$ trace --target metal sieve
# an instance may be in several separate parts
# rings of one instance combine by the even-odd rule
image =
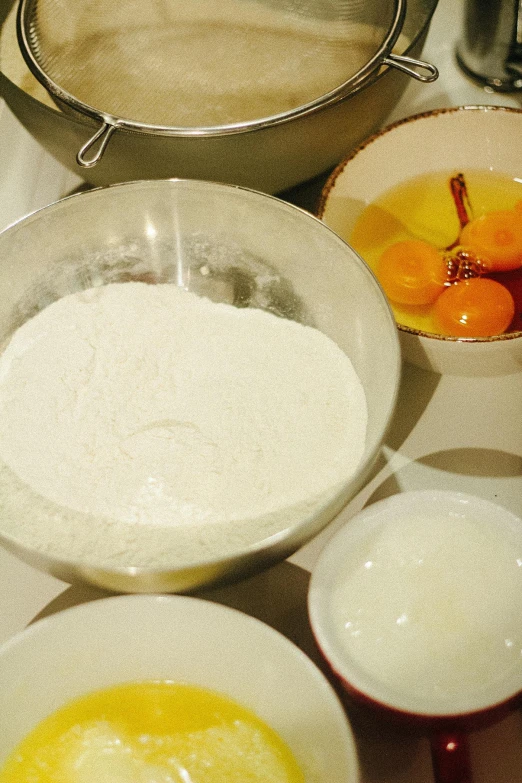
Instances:
[[[184,136],[214,136],[251,131],[286,122],[336,102],[359,90],[382,65],[393,66],[426,83],[438,77],[437,69],[428,63],[392,53],[400,35],[406,11],[406,0],[219,0],[154,0],[146,4],[139,0],[119,0],[118,4],[98,0],[20,0],[17,22],[19,45],[29,68],[62,109],[92,118],[101,125],[76,155],[79,166],[88,168],[100,161],[114,130]]]

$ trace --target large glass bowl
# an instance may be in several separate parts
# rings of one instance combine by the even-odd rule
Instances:
[[[373,274],[357,254],[323,223],[304,211],[271,196],[232,186],[189,180],[159,180],[117,185],[72,196],[28,216],[0,234],[0,346],[27,319],[60,296],[103,283],[122,281],[171,282],[212,300],[269,310],[282,317],[313,325],[334,340],[351,360],[366,392],[369,422],[365,452],[357,470],[333,496],[298,521],[228,557],[152,570],[129,563],[128,567],[108,568],[92,563],[67,561],[38,551],[2,530],[0,519],[0,539],[5,546],[27,562],[69,582],[81,580],[112,590],[132,592],[177,592],[212,583],[237,579],[290,555],[325,526],[362,485],[376,457],[394,409],[400,374],[400,354],[396,329],[389,306]]]

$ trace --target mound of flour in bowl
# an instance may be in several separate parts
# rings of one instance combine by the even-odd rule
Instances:
[[[116,283],[65,296],[39,312],[16,331],[0,359],[0,524],[2,532],[44,552],[69,559],[101,564],[158,566],[193,562],[230,553],[295,523],[333,496],[356,469],[364,451],[367,419],[365,393],[348,357],[319,330],[260,311],[215,303],[170,284]]]

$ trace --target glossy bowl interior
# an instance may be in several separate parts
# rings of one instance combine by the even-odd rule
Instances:
[[[400,370],[400,351],[394,321],[383,293],[367,266],[337,235],[308,213],[272,197],[235,187],[198,181],[169,180],[128,183],[73,196],[33,214],[0,234],[0,286],[4,293],[0,306],[0,346],[18,326],[46,305],[63,295],[102,283],[131,280],[171,282],[213,300],[270,310],[280,316],[313,325],[334,340],[351,360],[364,387],[368,406],[368,426],[365,452],[357,470],[335,494],[296,523],[225,558],[155,570],[135,567],[101,568],[95,563],[68,562],[36,551],[11,536],[0,535],[3,544],[31,564],[70,582],[83,580],[111,590],[133,592],[177,592],[224,580],[232,581],[286,557],[325,526],[362,485],[376,457],[395,406]]]
[[[434,728],[443,724],[452,725],[456,720],[464,726],[486,724],[515,705],[521,691],[520,663],[497,673],[494,680],[490,673],[483,685],[474,684],[466,691],[438,685],[436,689],[421,680],[415,657],[407,675],[410,679],[408,687],[393,688],[376,669],[364,666],[351,655],[343,641],[333,607],[333,597],[346,574],[355,572],[369,552],[387,552],[390,562],[396,563],[401,554],[390,551],[390,540],[380,534],[386,527],[406,520],[427,519],[435,526],[445,519],[449,524],[457,519],[501,530],[518,551],[522,553],[522,520],[506,509],[482,498],[464,493],[440,490],[417,490],[393,495],[368,506],[356,515],[333,536],[324,548],[313,570],[309,589],[308,606],[312,630],[324,657],[341,683],[350,694],[389,716],[425,725],[431,723]],[[479,642],[476,617],[466,622],[467,599],[456,598],[453,584],[448,592],[450,581],[441,564],[437,570],[428,548],[427,567],[420,558],[415,575],[419,592],[423,568],[428,578],[436,580],[425,611],[444,595],[448,604],[447,620],[454,638],[453,648],[457,661],[463,649],[471,658],[475,644],[489,644],[487,633]],[[414,599],[407,599],[400,591],[401,579],[392,582],[392,575],[388,573],[382,578],[393,596],[389,610],[382,614],[386,619],[388,630],[401,605],[403,612],[395,623],[405,622],[404,638],[395,634],[395,654],[401,650],[401,638],[407,639],[426,655],[435,649],[438,656],[445,647],[431,641],[423,648],[422,636],[417,634],[422,625],[422,610]],[[434,656],[431,666],[440,679],[445,663]],[[419,549],[404,550],[404,564],[409,566]],[[369,559],[364,564],[365,568],[383,568],[383,562],[374,563]],[[476,636],[461,636],[463,627],[475,628]],[[462,592],[469,595],[464,576],[459,575]],[[521,644],[520,636],[510,641],[516,647]],[[499,615],[505,608],[498,605]]]
[[[461,171],[482,169],[518,178],[522,169],[522,147],[512,142],[522,133],[522,110],[489,106],[434,110],[407,118],[387,127],[364,142],[336,168],[324,187],[318,210],[321,219],[347,241],[360,214],[365,207],[390,189],[411,178],[431,172]],[[522,333],[518,332],[482,339],[441,337],[398,325],[404,359],[424,368],[440,373],[468,376],[491,376],[519,372],[522,368]]]
[[[289,746],[305,774],[306,783],[358,783],[359,771],[353,736],[345,714],[333,690],[322,673],[300,649],[272,628],[236,610],[196,598],[177,596],[122,596],[99,600],[69,609],[35,623],[0,647],[0,767],[8,754],[39,721],[72,699],[95,690],[121,683],[148,680],[169,680],[195,685],[222,693],[251,710],[274,729]]]

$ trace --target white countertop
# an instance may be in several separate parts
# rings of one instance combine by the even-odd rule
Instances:
[[[471,379],[437,376],[405,365],[399,401],[394,422],[370,482],[326,530],[286,562],[238,585],[206,593],[206,597],[233,605],[271,623],[303,647],[313,658],[315,653],[306,620],[306,596],[308,572],[327,537],[368,502],[401,490],[432,487],[467,491],[502,504],[522,515],[522,373],[501,378]],[[29,212],[71,192],[81,182],[56,162],[32,139],[0,101],[0,229]],[[439,0],[423,55],[440,68],[440,80],[428,86],[412,81],[388,122],[431,108],[468,104],[522,105],[522,97],[487,93],[470,83],[456,67],[453,54],[461,17],[462,0]],[[82,586],[71,586],[37,571],[0,549],[0,643],[38,617],[105,594]],[[433,783],[427,738],[404,729],[392,728],[364,712],[350,711],[358,742],[365,783]],[[475,783],[517,783],[522,780],[522,715],[518,711],[494,726],[470,735]]]

